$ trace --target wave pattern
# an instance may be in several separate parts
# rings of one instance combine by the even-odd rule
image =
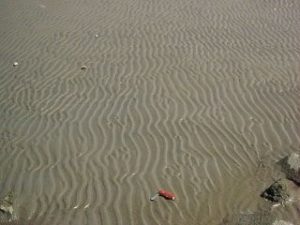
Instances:
[[[260,166],[262,162],[268,166],[288,152],[299,151],[300,145],[299,79],[300,63],[299,2],[281,0],[275,1],[225,0],[219,1],[197,0],[185,1],[181,0],[151,1],[140,0],[112,1],[47,1],[30,0],[18,2],[5,0],[0,2],[0,113],[0,194],[12,189],[17,195],[16,206],[25,219],[33,220],[43,218],[44,223],[57,224],[217,224],[226,216],[237,210],[253,210],[259,201],[259,197],[254,198],[249,194],[263,187],[252,185],[261,179]],[[158,188],[165,188],[176,193],[178,199],[174,202],[159,200],[150,203],[149,198]],[[19,66],[13,67],[13,61],[19,61]]]

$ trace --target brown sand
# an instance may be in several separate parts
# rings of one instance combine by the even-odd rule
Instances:
[[[272,164],[290,152],[300,150],[299,98],[300,52],[300,2],[296,0],[177,0],[111,0],[63,0],[0,0],[0,195],[12,189],[15,193],[17,210],[22,209],[26,218],[43,217],[45,224],[59,225],[63,224],[148,225],[164,224],[175,225],[217,225],[226,216],[241,211],[255,211],[260,201],[259,193],[273,180],[268,176]],[[159,187],[175,192],[177,201],[166,201],[162,199],[150,203],[149,198]],[[15,60],[20,65],[13,67]],[[296,216],[292,209],[289,215]]]

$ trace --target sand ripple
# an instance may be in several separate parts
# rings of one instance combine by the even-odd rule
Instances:
[[[54,1],[48,2],[32,0],[17,2],[5,0],[0,2],[0,110],[0,189],[2,194],[11,189],[15,191],[21,216],[33,219],[42,217],[45,224],[212,224],[217,224],[226,216],[238,210],[253,210],[259,201],[259,197],[253,197],[263,186],[257,173],[263,161],[267,166],[288,152],[299,151],[300,142],[299,111],[299,74],[300,68],[299,21],[300,9],[298,1],[249,1],[233,0],[211,1],[136,1]],[[165,188],[177,194],[177,201],[171,202],[160,199],[151,203],[148,198],[159,188]],[[20,62],[18,67],[12,67],[14,61]]]

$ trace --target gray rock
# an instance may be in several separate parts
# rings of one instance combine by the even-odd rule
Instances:
[[[300,184],[300,155],[296,153],[293,153],[278,162],[281,166],[282,170],[286,175],[287,179],[293,180],[295,183]]]
[[[294,225],[292,223],[281,220],[278,220],[274,221],[275,222],[271,225]]]
[[[13,219],[14,219],[14,215],[13,200],[13,192],[10,191],[3,199],[0,199],[0,217],[1,221],[9,221]]]
[[[288,180],[284,179],[278,179],[280,180],[276,181],[261,194],[261,197],[265,198],[273,202],[279,203],[283,203],[288,200],[289,196],[290,196],[288,186],[289,188],[289,184]]]
[[[273,225],[273,223],[275,220],[274,216],[268,211],[264,210],[260,211],[259,211],[252,213],[243,213],[233,216],[230,220],[226,219],[219,225]]]

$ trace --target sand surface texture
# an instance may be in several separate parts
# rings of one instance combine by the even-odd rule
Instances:
[[[259,193],[273,181],[268,175],[272,164],[288,153],[300,150],[300,89],[300,2],[295,0],[83,0],[0,0],[0,196],[13,189],[16,197],[15,208],[23,218],[43,218],[44,224],[59,225],[103,224],[108,225],[218,225],[224,217],[240,211],[246,212],[255,210],[260,200]],[[161,198],[151,203],[148,198],[161,187],[176,194],[176,201],[167,201]],[[295,210],[288,215],[296,216]]]

